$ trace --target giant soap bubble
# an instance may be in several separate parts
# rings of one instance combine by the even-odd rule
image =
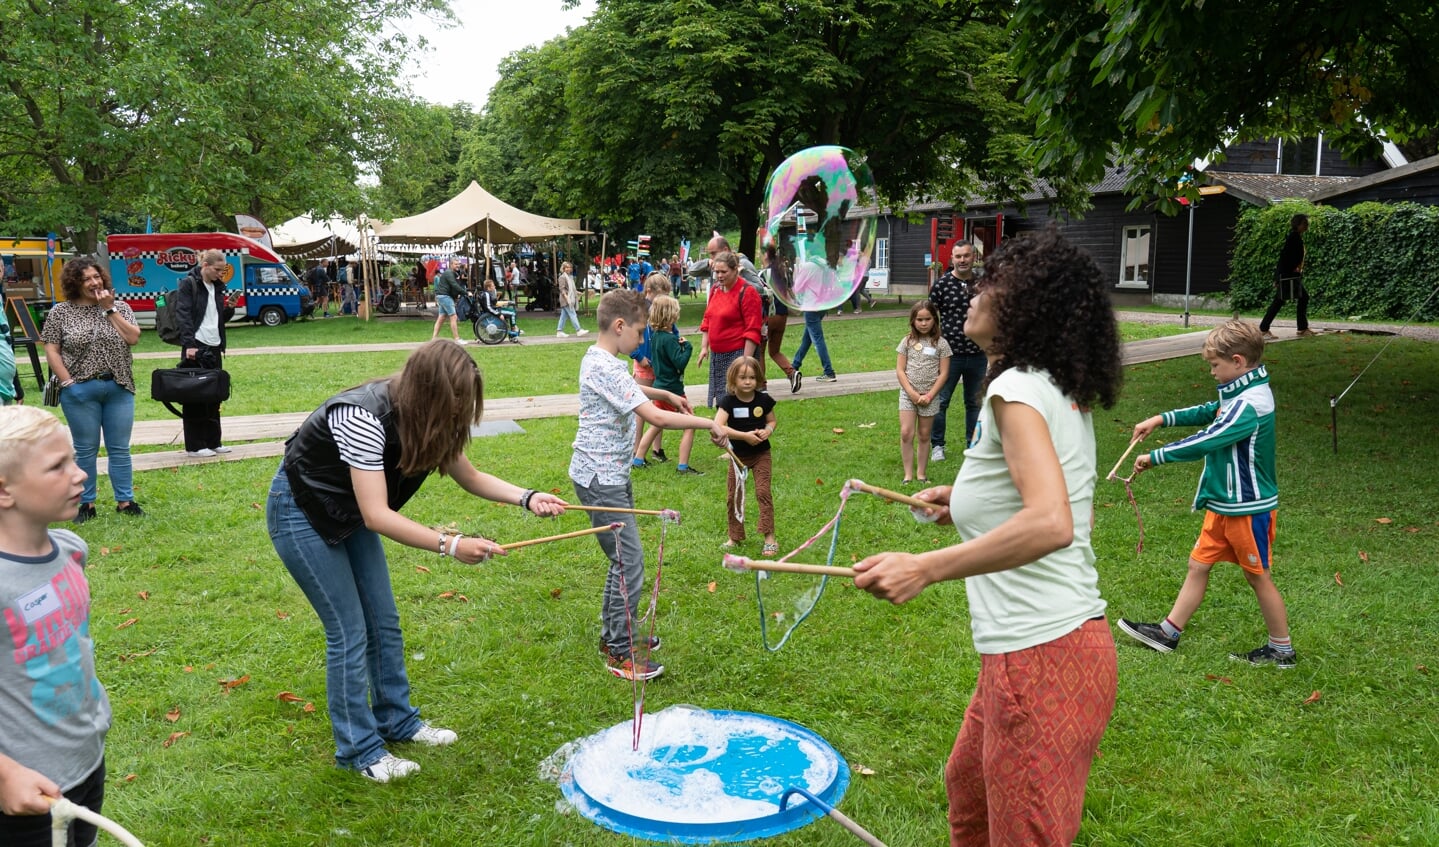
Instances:
[[[863,282],[869,270],[876,229],[874,217],[853,218],[850,213],[859,205],[878,206],[874,183],[868,167],[852,150],[838,146],[814,146],[791,155],[772,174],[766,190],[766,227],[761,233],[761,247],[771,267],[770,282],[775,295],[791,308],[801,311],[820,311],[834,308],[846,301]]]

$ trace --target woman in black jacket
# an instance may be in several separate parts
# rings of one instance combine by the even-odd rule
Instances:
[[[179,368],[221,369],[225,342],[226,302],[225,279],[229,266],[224,254],[212,248],[201,253],[199,265],[179,282],[175,311],[181,337],[182,357]],[[221,443],[220,404],[189,404],[182,404],[182,423],[186,452],[193,457],[212,457],[232,450]]]

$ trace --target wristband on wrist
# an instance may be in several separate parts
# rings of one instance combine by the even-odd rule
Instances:
[[[457,534],[451,537],[448,554],[451,558],[455,557],[458,547],[460,541],[463,536],[462,534]]]
[[[441,556],[445,555],[445,551],[447,535],[441,532],[438,537],[437,552]]]
[[[534,489],[527,489],[522,493],[519,504],[522,509],[529,510],[530,503],[531,499],[536,492]]]
[[[72,378],[60,381],[60,387],[68,387],[74,384],[75,380]]]

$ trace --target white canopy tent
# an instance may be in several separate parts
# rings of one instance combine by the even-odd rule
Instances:
[[[360,250],[362,242],[360,231],[354,222],[340,216],[334,216],[325,220],[317,220],[308,215],[302,215],[273,228],[270,233],[276,252],[288,258],[311,258],[336,256],[356,253]]]

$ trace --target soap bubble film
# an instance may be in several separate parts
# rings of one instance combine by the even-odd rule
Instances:
[[[820,311],[834,308],[847,301],[866,278],[875,241],[876,226],[875,217],[852,218],[853,209],[862,206],[878,206],[874,183],[867,165],[850,149],[833,145],[807,148],[790,156],[772,173],[765,195],[766,225],[761,234],[761,247],[771,269],[770,281],[774,294],[789,307],[800,311]]]

